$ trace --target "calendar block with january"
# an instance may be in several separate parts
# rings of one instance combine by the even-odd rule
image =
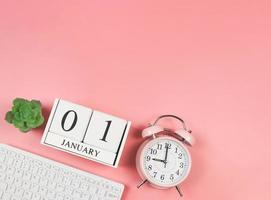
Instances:
[[[95,161],[111,166],[117,167],[124,146],[131,122],[120,118],[79,105],[74,103],[59,99],[56,99],[53,106],[41,141],[42,144],[86,158]]]

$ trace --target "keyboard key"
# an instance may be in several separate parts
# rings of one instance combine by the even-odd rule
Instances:
[[[21,187],[22,183],[22,181],[21,177],[17,177],[14,179],[14,183],[13,184],[17,187]]]
[[[6,192],[11,193],[9,194],[14,194],[16,190],[16,187],[13,185],[8,185],[8,188],[7,186]]]
[[[39,191],[39,187],[41,187],[37,184],[32,183],[30,189],[31,192],[36,193]]]
[[[42,186],[47,186],[48,184],[48,179],[47,181],[46,177],[42,177],[40,180],[39,185]]]
[[[79,188],[80,182],[78,181],[73,181],[71,185],[73,187],[76,189],[77,188]]]
[[[23,179],[27,181],[29,181],[31,178],[31,173],[27,171],[25,171],[23,175]]]
[[[50,190],[50,191],[47,192],[47,196],[45,196],[49,199],[55,199],[56,193],[55,192]]]
[[[0,171],[0,182],[4,181],[5,180],[6,174],[5,175],[2,171],[2,174]]]
[[[0,191],[5,191],[7,187],[7,183],[1,182],[0,183]]]
[[[45,187],[40,187],[39,190],[39,194],[42,194],[40,195],[45,196],[47,192],[47,188]]]
[[[72,195],[73,191],[73,188],[70,186],[66,186],[64,192],[66,193],[64,194]]]
[[[81,197],[81,191],[79,190],[74,190],[73,194],[73,198],[76,199],[80,199]]]
[[[5,155],[2,153],[0,153],[0,162],[4,162],[5,160]]]
[[[2,197],[2,200],[11,200],[11,194],[9,193],[4,193]]]
[[[40,194],[37,193],[33,194],[33,195],[31,200],[40,200],[41,198]]]
[[[11,185],[13,183],[14,179],[15,178],[11,175],[7,175],[6,180],[7,183]]]
[[[82,182],[80,188],[82,191],[86,192],[88,190],[89,186],[87,182]]]
[[[73,199],[69,196],[67,194],[64,198],[64,200],[71,200]]]
[[[6,165],[12,165],[14,161],[15,160],[11,157],[8,158],[6,163],[8,164]]]
[[[17,188],[15,192],[15,195],[21,197],[23,195],[24,191],[23,189],[19,188]]]
[[[81,197],[81,200],[91,200],[92,199],[90,194],[86,193],[83,193]]]
[[[32,192],[28,191],[25,191],[23,197],[23,198],[27,199],[31,199],[32,196]]]
[[[5,172],[6,168],[7,168],[6,164],[2,163],[0,163],[0,172]]]
[[[8,166],[6,172],[6,173],[10,175],[14,175],[15,169],[13,166]]]
[[[64,200],[64,195],[62,193],[58,193],[56,196],[56,200]]]
[[[55,190],[56,186],[57,183],[54,181],[49,181],[48,184],[48,189],[53,190]]]
[[[60,183],[56,185],[56,191],[59,192],[63,192],[65,188],[61,183]]]
[[[31,183],[27,181],[23,181],[22,184],[22,188],[25,190],[29,191],[31,184]]]

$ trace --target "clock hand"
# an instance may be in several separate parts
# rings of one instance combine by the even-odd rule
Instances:
[[[169,150],[167,143],[165,147],[166,148],[166,152],[164,162],[164,168],[166,168],[167,161],[168,153],[168,148]]]
[[[164,163],[166,161],[164,160],[159,159],[155,158],[152,158],[152,160],[157,161]]]

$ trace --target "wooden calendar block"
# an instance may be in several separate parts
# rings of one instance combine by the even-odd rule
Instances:
[[[117,152],[119,145],[119,141],[121,141],[123,134],[126,130],[127,125],[127,121],[114,116],[103,113],[102,112],[94,111],[92,117],[91,121],[88,128],[87,133],[84,140],[84,143],[99,147],[100,146],[102,146],[105,150],[113,152]]]
[[[111,166],[117,167],[126,139],[131,124],[129,121],[104,113],[73,103],[64,100],[56,99],[46,126],[41,142],[43,144],[55,148],[92,160]]]
[[[63,100],[59,100],[54,114],[54,119],[53,119],[50,127],[49,128],[49,132],[64,136],[68,138],[73,139],[77,141],[82,141],[85,133],[87,129],[93,110],[86,107],[76,104]]]

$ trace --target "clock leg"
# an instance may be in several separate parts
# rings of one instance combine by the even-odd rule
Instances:
[[[138,189],[144,184],[147,182],[147,179],[143,181],[138,185],[137,186]]]
[[[177,186],[175,187],[181,197],[183,197],[183,195],[179,187]]]

